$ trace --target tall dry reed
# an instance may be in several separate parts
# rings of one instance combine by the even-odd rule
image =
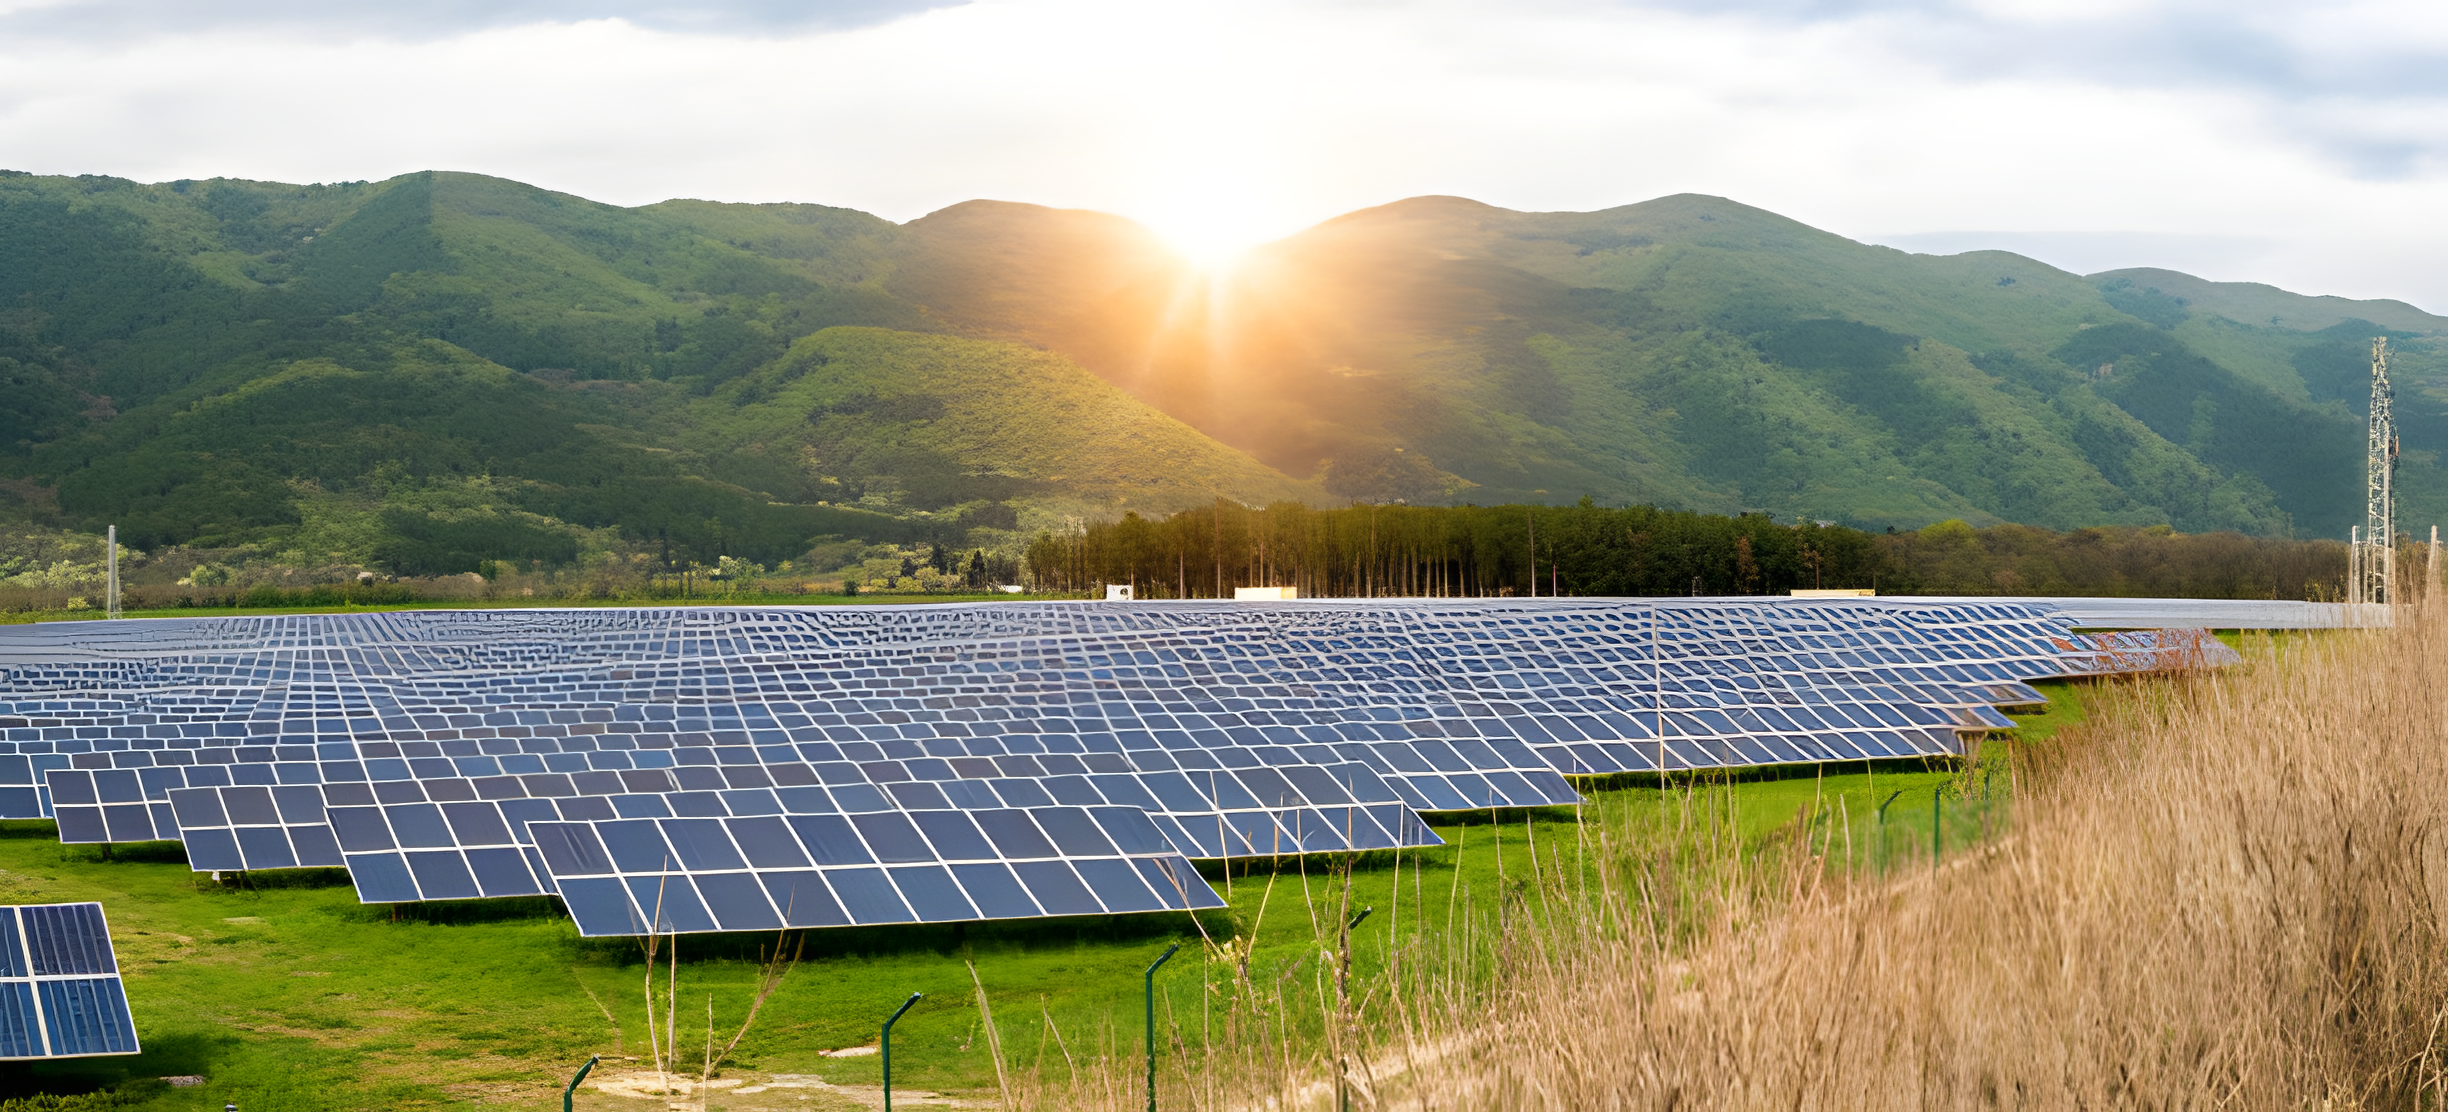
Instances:
[[[2403,614],[2398,629],[2248,643],[2247,665],[2221,674],[2124,680],[2094,704],[2092,722],[2013,755],[2014,817],[1980,846],[1933,865],[1926,852],[1871,868],[1869,815],[1808,815],[1765,842],[1740,839],[1718,793],[1701,787],[1646,806],[1601,802],[1573,844],[1543,846],[1544,861],[1509,861],[1523,879],[1502,892],[1426,893],[1458,910],[1448,930],[1395,934],[1385,968],[1337,998],[1327,966],[1338,908],[1291,906],[1319,925],[1309,968],[1244,973],[1220,950],[1209,1016],[1165,1016],[1164,1108],[1335,1108],[1338,1057],[1348,1065],[1355,1109],[2436,1108],[2448,1084],[2448,670],[2448,607]],[[1062,1074],[1032,1071],[1018,1085],[1026,1108],[1141,1108],[1137,1038],[1084,1031],[1103,1051]]]
[[[1609,924],[1639,915],[1641,895],[1615,900],[1568,945],[1540,947],[1501,990],[1482,1023],[1458,1016],[1408,1080],[1403,1104],[1424,1108],[2436,1108],[2448,994],[2442,918],[2448,899],[2448,624],[2437,611],[2407,615],[2399,629],[2259,646],[2247,667],[2221,676],[2147,678],[2109,700],[2094,723],[2019,761],[2020,796],[2012,832],[1940,869],[1875,880],[1842,880],[1807,852],[1783,859],[1779,884],[1722,887],[1715,928],[1688,948]]]

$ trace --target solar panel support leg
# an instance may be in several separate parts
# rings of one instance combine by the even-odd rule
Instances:
[[[1157,1080],[1156,1066],[1157,1046],[1155,1035],[1153,999],[1153,976],[1179,949],[1179,943],[1174,943],[1145,971],[1145,1029],[1147,1064],[1147,1112],[1156,1112],[1157,1102],[1156,1088]]]

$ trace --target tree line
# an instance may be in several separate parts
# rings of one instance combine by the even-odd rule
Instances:
[[[1255,509],[1224,501],[1155,519],[1133,514],[1060,533],[1042,532],[1027,548],[1026,563],[1040,591],[1073,592],[1126,583],[1142,598],[1228,598],[1238,586],[1291,586],[1307,597],[1499,597],[1543,595],[1780,594],[1797,587],[1873,587],[1880,567],[1872,535],[1843,527],[1777,524],[1765,515],[1722,516],[1645,507],[1605,508],[1585,500],[1577,506],[1430,507],[1369,505],[1320,510],[1289,502]]]
[[[1585,500],[1577,506],[1432,507],[1367,505],[1321,510],[1290,502],[1256,509],[1225,501],[1152,519],[1132,512],[1117,520],[1040,533],[1026,548],[1025,563],[1035,590],[1052,593],[1091,592],[1108,585],[1129,585],[1140,598],[1229,598],[1238,587],[1293,586],[1304,597],[1448,597],[1782,595],[1796,589],[1871,589],[1883,594],[2009,595],[2333,599],[2341,593],[2347,555],[2341,542],[2214,533],[2181,535],[2164,526],[2084,528],[2061,533],[2017,524],[1978,528],[1953,520],[1910,532],[1877,534],[1837,525],[1777,523],[1765,514],[1713,515],[1640,506],[1604,508]],[[2409,545],[2400,567],[2421,568],[2421,548]]]

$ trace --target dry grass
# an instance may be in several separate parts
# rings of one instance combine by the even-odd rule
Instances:
[[[1168,1048],[1164,1108],[1334,1108],[1338,1048],[1354,1063],[1353,1108],[2427,1108],[2448,1092],[2448,923],[2448,607],[2433,607],[2386,631],[2247,645],[2248,666],[2217,676],[2138,679],[2045,749],[2015,754],[2016,821],[1980,850],[1879,874],[1845,867],[1864,815],[1806,817],[1764,845],[1731,838],[1705,791],[1667,809],[1615,809],[1547,858],[1461,930],[1406,942],[1388,972],[1340,998],[1314,974],[1238,981],[1217,1005],[1214,1045]],[[1024,1108],[1124,1108],[1144,1104],[1134,1033],[1105,1031],[1075,1077],[1023,1072],[1015,1096]],[[1334,945],[1333,909],[1314,908],[1323,959]]]

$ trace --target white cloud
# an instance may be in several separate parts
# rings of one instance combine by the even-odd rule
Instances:
[[[1287,232],[1344,210],[1423,193],[1456,193],[1515,208],[1586,210],[1684,190],[1722,194],[1862,239],[1994,229],[2080,270],[2108,235],[2130,233],[2136,261],[2326,293],[2399,297],[2448,310],[2448,226],[2435,218],[2448,170],[2448,18],[2418,5],[2364,3],[2320,12],[2294,5],[1940,3],[1647,6],[1561,0],[1528,4],[984,0],[845,31],[678,32],[610,18],[417,34],[241,22],[133,36],[0,36],[0,164],[39,172],[343,181],[432,167],[488,172],[623,204],[681,196],[848,204],[899,220],[978,195],[1118,211],[1174,228],[1213,222],[1224,236]]]

